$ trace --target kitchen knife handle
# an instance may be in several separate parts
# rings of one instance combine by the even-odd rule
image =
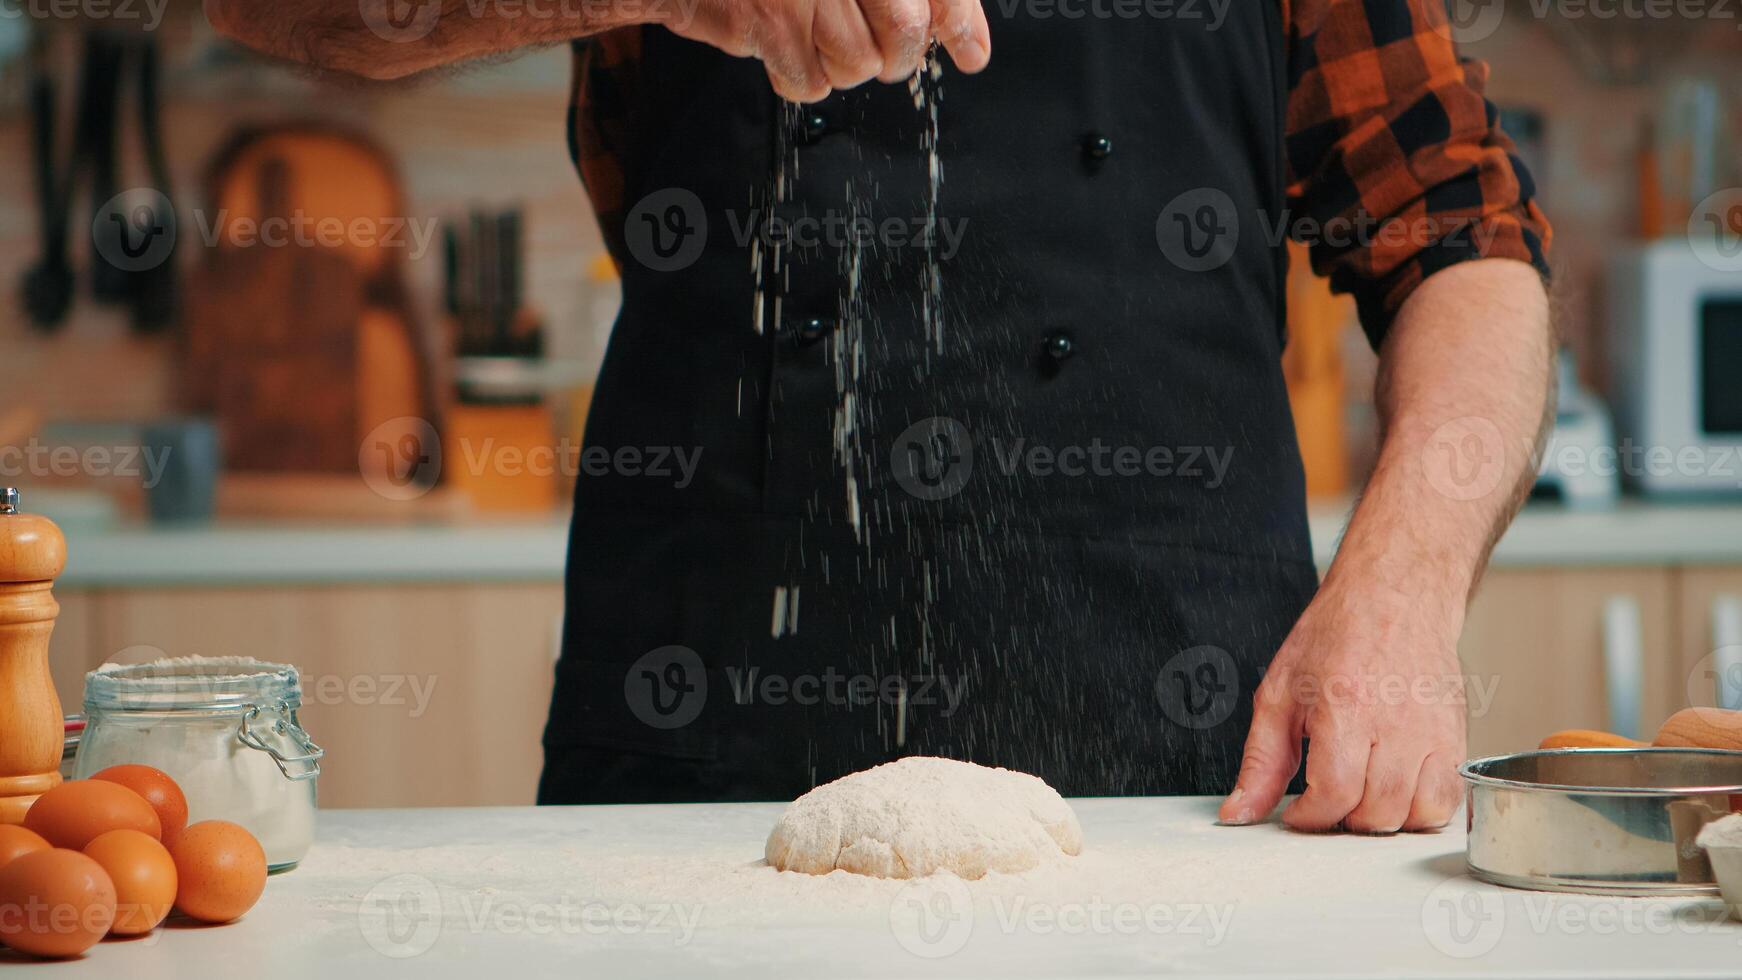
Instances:
[[[1742,596],[1721,594],[1713,598],[1711,606],[1711,637],[1713,644],[1712,666],[1714,677],[1714,702],[1717,707],[1728,710],[1742,710]]]
[[[1603,611],[1603,648],[1610,731],[1628,738],[1639,739],[1643,672],[1643,644],[1640,608],[1636,598],[1629,595],[1613,595],[1606,600]]]

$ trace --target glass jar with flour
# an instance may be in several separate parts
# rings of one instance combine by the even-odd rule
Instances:
[[[300,725],[301,681],[295,667],[243,658],[189,657],[132,665],[107,664],[86,675],[84,702],[87,726],[77,752],[75,774],[82,779],[116,764],[143,764],[162,770],[178,782],[187,797],[190,823],[219,818],[243,825],[259,839],[274,872],[294,867],[312,844],[316,805],[316,784],[322,752]]]

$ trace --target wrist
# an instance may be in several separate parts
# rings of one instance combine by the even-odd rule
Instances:
[[[1326,592],[1360,596],[1363,604],[1377,603],[1396,616],[1428,616],[1445,623],[1450,630],[1459,630],[1477,574],[1477,549],[1451,539],[1423,540],[1422,528],[1406,527],[1392,521],[1366,519],[1359,512],[1347,531],[1321,588]]]

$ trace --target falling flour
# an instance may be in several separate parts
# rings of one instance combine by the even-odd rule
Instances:
[[[1081,853],[1083,836],[1075,814],[1057,792],[1033,775],[940,758],[910,757],[847,776],[802,795],[786,810],[766,842],[765,858],[774,868],[820,875],[839,870],[881,878],[912,878],[947,871],[970,881],[992,872],[1015,873],[1031,870],[1050,858]]]

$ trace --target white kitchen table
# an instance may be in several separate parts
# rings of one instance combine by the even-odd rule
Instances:
[[[1598,898],[1503,890],[1463,877],[1463,832],[1372,838],[1292,834],[1273,824],[1247,828],[1216,828],[1211,799],[1073,800],[1087,837],[1084,855],[1021,874],[964,882],[945,876],[910,883],[775,872],[761,862],[763,840],[781,807],[748,805],[325,812],[317,844],[301,868],[271,879],[262,901],[243,921],[219,928],[173,923],[145,940],[103,943],[77,962],[36,964],[0,953],[0,969],[44,976],[180,980],[232,977],[336,980],[406,978],[779,978],[949,976],[986,978],[1166,974],[1209,976],[1319,976],[1716,977],[1742,974],[1742,924],[1727,920],[1720,901]]]

